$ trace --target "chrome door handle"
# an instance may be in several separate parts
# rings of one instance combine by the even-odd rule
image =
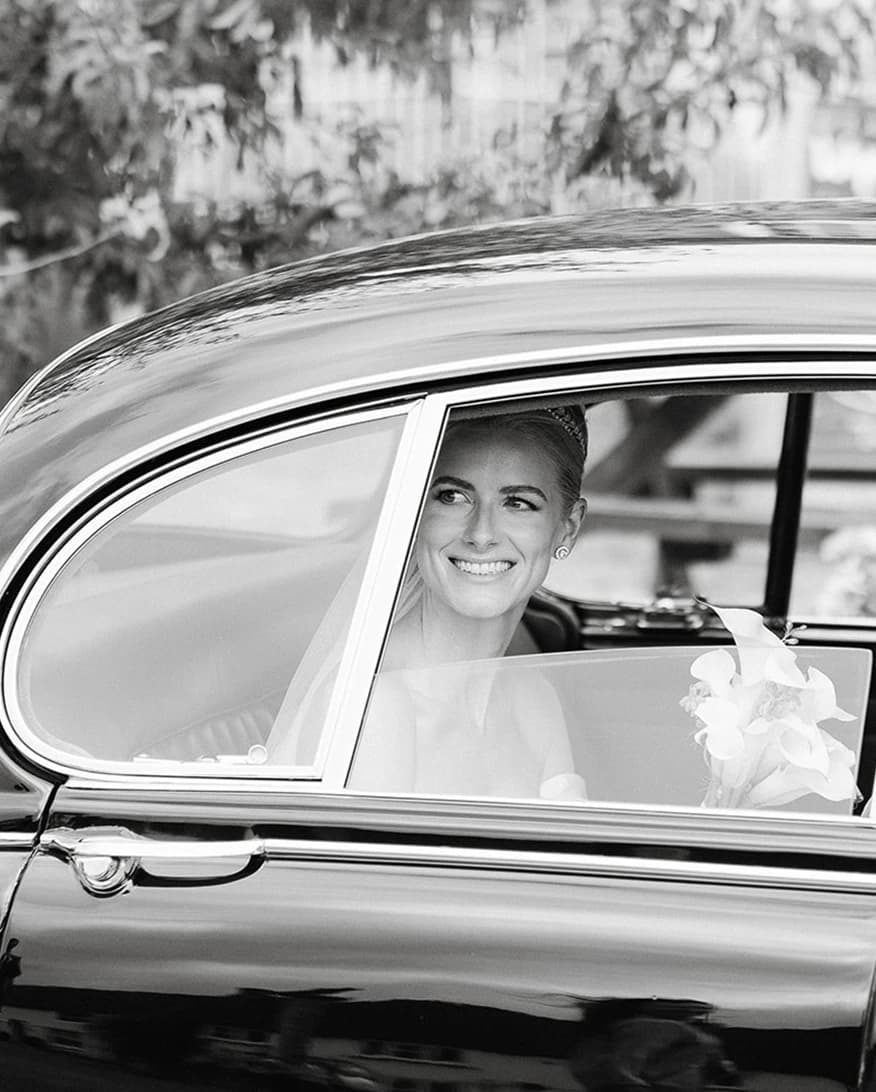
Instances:
[[[59,829],[45,832],[40,839],[40,850],[70,862],[83,888],[90,894],[101,897],[127,892],[132,887],[136,874],[139,886],[199,886],[222,883],[241,878],[258,868],[266,857],[264,840],[254,837],[232,841],[214,841],[154,839],[126,831],[79,831]],[[170,862],[187,862],[198,863],[243,857],[246,864],[231,874],[209,877],[158,877],[143,869],[142,859]]]

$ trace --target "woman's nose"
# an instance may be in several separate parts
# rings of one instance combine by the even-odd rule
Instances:
[[[465,537],[466,542],[480,549],[484,549],[496,543],[497,539],[493,513],[488,505],[477,504],[473,508],[466,526]]]

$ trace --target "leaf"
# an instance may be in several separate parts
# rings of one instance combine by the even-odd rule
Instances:
[[[243,21],[254,21],[258,12],[258,0],[233,0],[229,7],[209,21],[209,27],[213,30],[229,30]]]

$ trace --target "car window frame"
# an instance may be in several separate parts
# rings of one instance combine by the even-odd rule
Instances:
[[[308,436],[324,435],[347,426],[398,418],[402,425],[367,557],[329,711],[333,715],[338,703],[335,691],[343,687],[351,672],[364,614],[363,597],[372,602],[374,593],[364,594],[378,579],[390,542],[385,529],[400,495],[406,491],[409,460],[424,399],[415,398],[348,408],[335,414],[313,413],[276,423],[252,420],[245,432],[216,443],[208,434],[201,445],[181,458],[171,449],[159,465],[133,477],[96,504],[95,510],[41,551],[36,543],[32,570],[27,585],[12,602],[0,641],[2,672],[0,676],[0,706],[5,714],[5,733],[16,750],[43,771],[67,778],[70,785],[81,779],[92,782],[166,781],[201,785],[208,782],[239,786],[255,779],[324,789],[322,765],[329,748],[323,739],[311,766],[234,765],[222,768],[222,772],[205,771],[196,764],[159,760],[141,765],[131,760],[120,762],[86,756],[81,763],[70,752],[54,747],[32,730],[19,700],[18,671],[23,641],[30,622],[63,566],[114,520],[161,491],[259,451],[266,451]],[[58,501],[41,526],[54,527],[73,505],[87,504],[90,496],[79,487]],[[136,466],[137,451],[126,458],[125,464]],[[152,454],[152,445],[140,454]],[[326,717],[326,731],[332,721]]]
[[[781,357],[767,350],[742,360],[731,352],[719,355],[708,348],[680,359],[661,355],[656,362],[643,364],[640,359],[587,359],[570,368],[495,379],[472,368],[467,381],[451,390],[440,390],[389,405],[382,399],[376,410],[407,415],[363,580],[372,591],[358,600],[355,621],[344,655],[344,681],[335,688],[322,739],[324,765],[320,779],[292,779],[265,766],[255,767],[242,778],[238,770],[221,776],[173,771],[173,777],[135,769],[128,763],[123,770],[103,773],[92,768],[58,768],[72,787],[92,787],[97,784],[182,785],[206,791],[250,788],[262,792],[325,796],[343,801],[377,799],[381,810],[399,808],[404,800],[418,810],[432,806],[464,813],[481,808],[562,811],[563,805],[462,797],[430,798],[417,794],[374,794],[345,788],[398,591],[449,412],[459,406],[562,395],[567,392],[598,391],[602,397],[630,397],[630,391],[683,386],[702,389],[720,383],[806,384],[876,380],[876,356],[844,358],[841,345],[829,359],[801,359],[793,348]],[[221,448],[235,451],[241,441],[273,431],[290,437],[300,430],[325,431],[353,419],[366,419],[374,414],[375,406],[354,406],[332,417],[298,405],[298,419],[268,426],[258,420],[247,420],[247,435],[227,441]],[[595,820],[600,813],[639,823],[643,816],[663,814],[669,824],[678,819],[688,825],[697,819],[690,809],[632,804],[575,804],[574,809],[586,808]],[[851,817],[799,816],[806,823],[847,825]],[[56,523],[55,510],[71,507],[61,499],[41,526]],[[31,756],[38,766],[53,769],[42,753]],[[21,600],[9,611],[16,628]],[[8,636],[3,636],[0,651],[8,652]],[[782,823],[794,825],[796,817],[785,816]],[[75,492],[77,501],[83,499],[81,485]],[[20,599],[32,599],[31,586]],[[149,479],[161,480],[159,469]],[[8,653],[3,678],[10,667]]]
[[[459,407],[516,402],[530,398],[554,398],[571,392],[579,399],[589,391],[599,392],[601,398],[630,397],[632,392],[683,387],[705,391],[710,385],[760,383],[790,392],[796,387],[807,389],[810,384],[840,384],[860,381],[876,384],[876,356],[845,358],[841,347],[827,359],[799,357],[793,350],[781,355],[755,352],[748,358],[710,353],[680,361],[660,357],[659,363],[642,365],[640,361],[590,361],[573,370],[488,382],[472,382],[449,391],[436,391],[426,397],[423,416],[430,426],[416,438],[422,463],[429,443],[433,443],[426,476],[421,480],[415,518],[410,526],[391,525],[390,534],[407,540],[406,564],[427,496],[428,486],[450,413]],[[355,693],[365,695],[354,735],[350,733],[357,716],[349,701],[343,707],[334,738],[335,752],[328,759],[332,787],[346,795],[410,801],[415,800],[490,802],[490,797],[428,797],[412,793],[378,793],[346,787],[355,759],[356,746],[365,724],[374,677],[378,670],[401,587],[402,571],[398,576],[392,610],[381,633],[376,619],[372,619],[365,637],[368,653],[355,666],[354,679]],[[687,813],[700,809],[619,803],[611,806],[621,810]],[[605,804],[583,801],[565,807],[605,809]],[[860,822],[862,816],[829,816],[838,823]],[[813,822],[825,822],[827,816],[807,816]],[[435,436],[435,419],[441,424]],[[797,531],[795,527],[793,550],[796,546]],[[367,679],[363,675],[374,665]],[[774,546],[770,538],[770,558]]]

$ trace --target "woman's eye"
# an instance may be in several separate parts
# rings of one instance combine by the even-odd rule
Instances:
[[[465,494],[456,489],[441,489],[436,494],[436,499],[443,504],[450,505],[462,502],[466,499]]]
[[[537,507],[533,502],[523,497],[511,495],[506,498],[505,503],[506,507],[516,510],[536,511]]]

